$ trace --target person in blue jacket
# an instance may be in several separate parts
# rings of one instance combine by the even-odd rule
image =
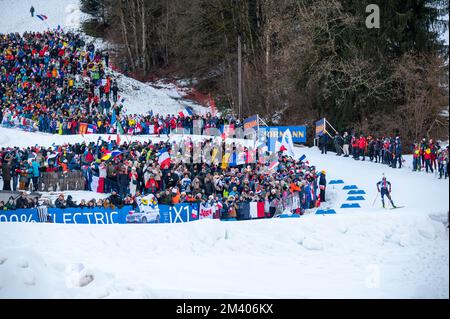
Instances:
[[[388,181],[387,180],[385,176],[383,176],[382,180],[377,183],[377,188],[378,192],[381,192],[381,197],[383,208],[385,208],[384,197],[385,196],[388,198],[394,208],[396,208],[396,206],[394,204],[390,195],[391,191],[391,183]]]
[[[33,184],[33,190],[36,191],[38,190],[38,186],[40,173],[39,168],[40,170],[40,166],[36,159],[37,158],[34,158],[31,165],[32,171],[32,176],[31,176]]]
[[[395,169],[398,161],[398,168],[401,168],[402,166],[402,144],[399,136],[397,136],[395,140],[395,143],[393,147],[395,156],[393,159],[392,167]]]

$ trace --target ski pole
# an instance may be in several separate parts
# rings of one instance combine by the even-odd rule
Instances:
[[[379,193],[378,191],[377,194],[373,202],[372,207],[373,207],[378,197]]]

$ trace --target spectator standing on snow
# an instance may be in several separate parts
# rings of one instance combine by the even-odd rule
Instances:
[[[322,170],[320,176],[319,180],[320,198],[320,202],[326,202],[325,198],[326,180],[326,174],[325,170]]]
[[[2,170],[3,186],[3,190],[6,191],[10,191],[11,189],[11,167],[10,162],[11,164],[11,158],[6,159],[6,157],[3,161],[2,166]]]
[[[343,137],[343,147],[344,157],[349,157],[349,150],[350,140],[351,138],[347,132],[344,132]]]
[[[327,154],[328,135],[325,133],[320,137],[319,142],[320,140],[320,145],[321,153],[323,154]]]
[[[341,135],[337,132],[334,138],[334,143],[336,151],[336,156],[341,156],[342,154],[342,149],[343,141],[344,141]]]
[[[34,14],[35,10],[33,6],[32,5],[30,9],[31,17],[34,17]]]

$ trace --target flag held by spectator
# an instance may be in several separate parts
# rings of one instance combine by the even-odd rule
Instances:
[[[289,129],[287,129],[284,133],[282,139],[280,150],[283,148],[285,148],[283,150],[287,151],[288,156],[294,157],[295,156],[293,142],[292,135]]]
[[[123,153],[119,150],[114,150],[111,152],[111,156],[114,157],[121,155]]]
[[[171,159],[169,154],[167,150],[166,149],[162,149],[158,154],[158,163],[162,169],[167,168],[169,168],[171,163]]]
[[[48,19],[49,18],[45,15],[39,14],[41,15],[37,15],[35,16],[43,21]]]
[[[92,124],[88,124],[87,127],[86,134],[95,134],[97,131],[97,126]]]
[[[109,160],[112,156],[112,153],[111,152],[107,152],[100,158],[104,161],[105,161]]]
[[[190,108],[186,107],[185,106],[184,110],[179,112],[179,114],[181,117],[185,117],[192,116],[193,114],[192,110]]]

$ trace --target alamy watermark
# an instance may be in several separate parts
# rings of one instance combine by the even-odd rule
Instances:
[[[378,5],[374,4],[370,4],[366,6],[366,13],[370,13],[366,18],[365,23],[367,28],[369,29],[376,28],[380,28],[380,9]]]

